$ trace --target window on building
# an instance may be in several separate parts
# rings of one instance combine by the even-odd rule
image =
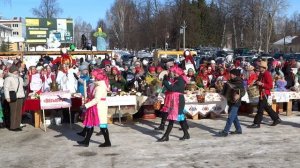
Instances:
[[[18,27],[18,24],[13,24],[13,27]]]
[[[19,35],[19,32],[13,32],[13,35]]]

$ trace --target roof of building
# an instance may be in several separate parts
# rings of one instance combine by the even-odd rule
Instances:
[[[286,37],[279,40],[273,43],[273,45],[288,45],[292,43],[294,39],[298,37],[299,36],[286,36]]]
[[[13,30],[13,29],[9,27],[2,24],[0,24],[0,28],[8,29],[9,30]]]

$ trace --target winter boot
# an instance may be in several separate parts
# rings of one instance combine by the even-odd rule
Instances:
[[[187,122],[185,118],[183,122],[185,122],[185,123],[187,127],[187,131],[189,128],[189,124],[188,126]],[[179,129],[180,130],[182,130],[181,126]]]
[[[182,121],[180,121],[180,125],[184,133],[184,135],[181,139],[180,137],[180,140],[190,139],[190,136],[188,132],[188,126],[186,120]]]
[[[87,127],[84,127],[82,131],[77,133],[77,135],[84,137],[86,136],[87,131]]]
[[[162,138],[158,139],[157,142],[162,142],[170,140],[169,139],[169,135],[173,127],[173,125],[174,121],[169,121],[169,123],[166,131]]]
[[[167,114],[169,113],[162,112],[162,117],[160,126],[155,128],[155,130],[164,130],[166,121],[167,119]]]
[[[85,139],[82,141],[77,141],[78,144],[82,146],[88,147],[89,145],[90,139],[93,133],[94,129],[94,127],[90,128],[85,129],[88,131],[86,131],[87,133]]]
[[[105,140],[105,142],[104,143],[99,145],[99,147],[110,147],[111,145],[111,143],[109,137],[109,132],[107,128],[100,128]]]

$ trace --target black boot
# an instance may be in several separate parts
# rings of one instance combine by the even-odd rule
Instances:
[[[99,145],[99,147],[110,147],[111,145],[111,143],[109,137],[109,132],[107,128],[100,128],[105,140],[105,142],[104,143]]]
[[[78,144],[83,146],[88,147],[89,146],[89,142],[94,130],[94,127],[90,128],[86,128],[86,132],[87,132],[85,139],[82,141],[77,141]]]
[[[82,131],[77,133],[77,135],[84,137],[86,136],[87,131],[87,127],[84,127]]]
[[[161,123],[159,127],[155,128],[155,130],[164,130],[166,121],[167,119],[167,113],[166,112],[162,112],[162,116]]]
[[[184,121],[187,127],[187,131],[189,128],[189,124],[188,126],[187,122],[185,118]],[[179,130],[182,130],[182,128],[179,128]]]
[[[103,135],[102,131],[100,130],[96,135],[96,136],[100,136]]]
[[[173,127],[173,125],[174,121],[169,121],[169,123],[166,131],[162,138],[158,139],[157,142],[159,142],[168,141],[169,139],[169,135]]]
[[[186,121],[186,120],[182,121],[179,122],[184,133],[184,135],[181,139],[180,137],[180,140],[190,139],[190,136],[187,130],[188,130],[188,125]]]

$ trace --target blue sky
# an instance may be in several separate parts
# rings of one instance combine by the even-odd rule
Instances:
[[[60,4],[58,5],[63,9],[63,13],[61,15],[60,13],[60,18],[65,18],[69,17],[75,19],[80,18],[85,21],[89,23],[94,27],[96,26],[97,22],[100,18],[104,19],[106,14],[106,11],[110,9],[110,8],[114,2],[114,0],[84,0],[86,1],[78,0],[58,0],[56,1]],[[28,17],[33,17],[32,12],[32,8],[37,7],[39,6],[40,2],[40,0],[13,0],[9,3],[5,2],[8,0],[0,0],[0,16],[3,16],[4,18],[23,17],[23,18]]]
[[[84,0],[86,1],[78,0],[58,0],[59,6],[63,9],[63,13],[59,16],[62,18],[66,18],[69,17],[75,19],[80,18],[88,22],[94,27],[96,26],[97,22],[100,18],[104,19],[105,17],[106,11],[110,9],[115,0]],[[0,15],[6,18],[21,17],[25,18],[26,17],[33,17],[31,9],[39,6],[41,0],[10,0],[12,3],[4,3],[9,0],[0,0]],[[296,11],[300,12],[300,0],[288,0],[289,6],[285,13],[289,16],[291,15]]]

